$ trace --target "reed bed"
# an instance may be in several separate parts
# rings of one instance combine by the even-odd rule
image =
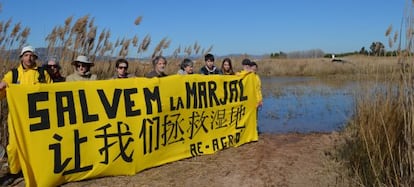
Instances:
[[[407,46],[403,50],[399,50],[395,63],[396,67],[392,66],[388,66],[378,67],[366,64],[365,72],[376,72],[376,80],[382,80],[377,82],[377,89],[372,90],[362,87],[362,93],[355,98],[356,102],[354,116],[349,122],[343,132],[344,140],[338,147],[335,157],[346,169],[342,176],[351,178],[351,186],[414,186],[414,98],[414,81],[413,56],[406,51],[412,51],[413,32],[412,5],[413,1],[407,1],[406,24],[405,29],[407,32],[405,38]],[[396,35],[391,36],[392,28],[387,29],[385,35],[395,39],[390,41],[390,46],[397,42]],[[375,60],[380,64],[386,64],[382,58]],[[386,72],[391,72],[391,75]]]
[[[362,88],[366,92],[359,92],[364,93],[356,97],[355,115],[350,121],[343,132],[345,140],[338,148],[337,157],[348,169],[346,173],[353,178],[353,185],[364,186],[414,186],[413,139],[414,132],[413,125],[414,119],[413,90],[413,83],[411,73],[401,74],[400,80],[381,81],[374,90]]]
[[[388,74],[395,71],[399,67],[397,63],[398,59],[395,57],[382,57],[362,56],[357,55],[353,56],[343,57],[342,62],[333,62],[328,58],[317,58],[295,59],[264,59],[263,61],[259,61],[260,74],[266,76],[317,76],[321,77],[330,76],[339,76],[343,75],[348,76],[363,75]]]

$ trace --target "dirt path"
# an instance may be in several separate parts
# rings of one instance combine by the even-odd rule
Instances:
[[[329,158],[330,152],[338,140],[339,136],[337,133],[325,134],[314,134],[261,134],[258,142],[252,142],[241,146],[237,148],[231,148],[220,151],[212,155],[207,155],[186,159],[143,171],[133,176],[122,176],[108,177],[78,182],[74,182],[62,185],[66,187],[93,186],[99,187],[104,186],[207,186],[211,187],[218,186],[291,186],[299,187],[304,186],[342,186],[341,180],[337,176],[337,170],[334,163]],[[24,186],[24,181],[16,181],[15,186]]]
[[[235,148],[226,149],[212,155],[207,155],[183,160],[164,165],[156,168],[152,168],[132,176],[125,176],[109,177],[79,182],[75,182],[64,185],[65,187],[88,186],[340,186],[337,181],[336,172],[329,160],[330,150],[334,145],[338,138],[338,134],[284,134],[280,135],[262,134],[258,142],[254,142]]]

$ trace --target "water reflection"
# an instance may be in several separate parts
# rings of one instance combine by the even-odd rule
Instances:
[[[264,104],[259,113],[258,123],[260,131],[274,133],[299,132],[303,133],[312,132],[330,132],[343,127],[353,114],[354,106],[354,95],[357,89],[358,83],[354,81],[342,81],[324,80],[316,78],[302,77],[262,77],[262,88],[264,99]]]

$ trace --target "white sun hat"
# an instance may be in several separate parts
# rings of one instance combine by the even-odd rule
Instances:
[[[86,56],[81,55],[77,57],[72,63],[72,65],[76,65],[78,63],[83,63],[93,65],[93,62],[90,62],[88,57]]]
[[[38,57],[37,56],[37,54],[35,52],[35,48],[31,46],[26,46],[24,47],[23,47],[19,57],[22,57],[25,52],[32,52],[34,56]]]

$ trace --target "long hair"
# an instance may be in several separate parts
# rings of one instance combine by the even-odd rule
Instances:
[[[225,58],[224,60],[223,58],[221,69],[222,73],[226,75],[233,75],[235,74],[233,69],[231,59],[229,58]],[[228,71],[227,72],[224,68],[224,63],[227,62],[229,63],[229,67],[230,67]]]

